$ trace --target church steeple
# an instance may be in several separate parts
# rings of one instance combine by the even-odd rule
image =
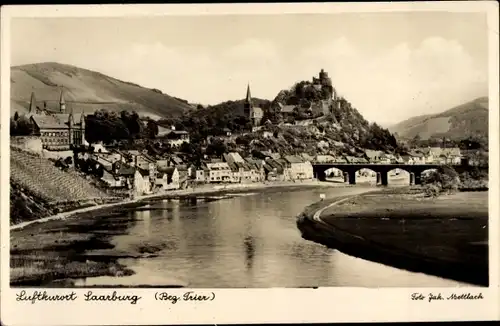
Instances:
[[[245,98],[246,103],[251,105],[252,101],[250,87],[249,82],[247,85],[247,89],[246,100]]]
[[[250,86],[248,82],[247,88],[247,92],[243,107],[243,113],[246,118],[251,119],[251,113],[253,105],[252,104],[252,99],[251,97]]]
[[[70,108],[70,111],[68,117],[68,124],[70,128],[72,128],[74,124],[73,108]]]
[[[63,89],[61,89],[60,98],[60,103],[59,101],[60,109],[61,113],[65,113],[66,108],[66,104],[64,98]]]
[[[29,109],[29,113],[31,114],[35,114],[36,112],[36,102],[35,93],[33,92],[32,91],[31,96]]]

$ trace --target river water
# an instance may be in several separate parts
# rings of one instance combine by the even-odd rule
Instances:
[[[330,286],[375,287],[432,287],[461,286],[457,282],[423,274],[413,273],[352,257],[302,238],[296,224],[296,216],[308,205],[319,200],[320,193],[328,197],[365,192],[368,186],[359,185],[355,187],[321,188],[274,192],[256,192],[230,198],[199,200],[195,203],[169,199],[149,204],[149,209],[125,212],[135,219],[126,234],[116,236],[112,241],[118,250],[130,251],[139,246],[147,246],[161,248],[156,257],[133,259],[120,259],[119,261],[135,271],[135,275],[123,277],[97,277],[78,281],[79,285],[142,285],[159,286],[168,284],[199,288],[321,287]]]

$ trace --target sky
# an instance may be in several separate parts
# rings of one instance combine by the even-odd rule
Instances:
[[[452,107],[488,94],[488,52],[486,15],[481,13],[413,12],[393,13],[366,13],[253,15],[169,16],[116,18],[14,18],[11,24],[11,66],[41,62],[59,62],[97,71],[119,79],[158,89],[170,95],[206,105],[244,98],[248,82],[251,86],[252,96],[272,100],[280,90],[289,88],[298,81],[311,79],[322,69],[328,72],[339,95],[344,96],[367,119],[387,126],[417,115],[441,112]]]

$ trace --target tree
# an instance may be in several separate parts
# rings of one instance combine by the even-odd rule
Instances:
[[[194,152],[194,148],[192,144],[187,142],[183,142],[180,146],[179,150],[184,153],[188,154],[192,154]]]
[[[10,121],[10,135],[12,136],[16,136],[17,134],[17,121],[15,119],[11,118]]]
[[[158,125],[154,120],[150,119],[149,119],[147,123],[146,131],[148,138],[153,139],[158,135],[159,131]]]
[[[223,154],[227,152],[227,148],[223,141],[219,139],[217,139],[207,146],[207,147],[206,151],[208,155],[214,155],[219,157],[223,155]]]
[[[33,126],[31,122],[25,115],[20,115],[17,120],[11,121],[11,135],[22,136],[27,136],[32,134],[33,132]]]
[[[64,161],[67,165],[71,165],[73,161],[72,157],[70,156],[68,156]]]

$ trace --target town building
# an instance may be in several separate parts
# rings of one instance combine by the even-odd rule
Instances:
[[[285,170],[284,166],[279,163],[276,159],[269,158],[264,161],[264,166],[266,178],[266,180],[271,181],[284,181],[285,179]]]
[[[73,107],[67,112],[63,91],[61,91],[59,102],[57,108],[51,108],[47,106],[47,102],[45,100],[42,107],[39,106],[36,100],[34,92],[32,93],[29,108],[28,115],[33,127],[33,134],[41,139],[43,149],[58,151],[68,150],[73,147],[77,147],[81,145],[87,145],[85,138],[85,116],[83,111],[79,114],[73,113]]]
[[[406,164],[410,165],[415,164],[415,161],[413,155],[409,154],[406,154],[401,156],[402,159],[404,164]]]
[[[111,188],[121,188],[132,189],[134,183],[134,179],[135,169],[129,166],[127,166],[121,162],[118,161],[111,164],[111,169],[108,164],[103,165],[103,175],[101,179],[106,184]]]
[[[280,113],[283,119],[283,121],[288,122],[294,121],[293,120],[294,118],[297,112],[298,112],[297,107],[296,105],[284,105],[280,103],[278,103],[280,111]]]
[[[231,182],[232,180],[233,174],[229,166],[226,162],[212,162],[206,164],[208,171],[208,178],[205,179],[209,182],[212,183]]]
[[[133,188],[136,195],[143,195],[152,193],[152,185],[150,175],[150,171],[148,170],[143,169],[139,168],[135,168]]]
[[[291,180],[300,180],[313,179],[314,175],[313,168],[311,162],[305,160],[298,156],[288,155],[284,157],[285,162],[286,160],[287,167],[289,170],[289,176]]]
[[[458,165],[461,164],[462,156],[460,148],[456,147],[452,147],[454,148],[444,148],[442,153],[445,157],[446,161],[446,164],[454,165]]]
[[[188,132],[183,130],[176,130],[175,126],[171,126],[170,130],[162,127],[161,131],[161,135],[160,136],[160,131],[157,137],[158,138],[164,139],[170,146],[175,147],[180,147],[184,142],[189,143],[190,143],[190,137]]]
[[[160,189],[165,191],[168,190],[175,190],[180,188],[180,177],[178,169],[174,167],[168,167],[166,168],[159,168],[157,174],[156,178],[155,183]]]
[[[251,122],[253,127],[259,126],[263,117],[263,110],[259,107],[253,106],[253,102],[251,97],[250,86],[248,83],[246,97],[244,103],[244,116],[248,118]]]
[[[202,183],[209,182],[210,172],[210,171],[206,165],[207,164],[203,164],[201,167],[195,170],[192,170],[193,175],[191,177],[198,183]]]
[[[365,149],[365,156],[366,156],[370,163],[380,163],[384,153],[382,151],[378,150],[371,150],[367,149],[366,151]]]
[[[425,164],[427,163],[425,154],[419,150],[412,150],[410,153],[410,154],[412,158],[413,164]]]
[[[264,160],[255,159],[251,158],[246,158],[245,160],[250,167],[251,171],[251,180],[254,182],[263,182],[265,179],[265,177]]]
[[[252,178],[252,172],[250,167],[247,163],[241,156],[240,154],[235,152],[230,152],[232,153],[227,153],[223,154],[224,161],[228,164],[232,172],[232,182],[251,182]]]

